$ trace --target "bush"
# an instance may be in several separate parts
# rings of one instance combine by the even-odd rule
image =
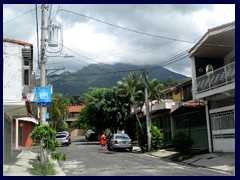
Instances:
[[[152,126],[151,130],[152,132],[152,144],[151,142],[152,146],[152,150],[157,150],[161,148],[163,144],[163,137],[164,137],[162,132],[155,126]],[[143,133],[139,125],[138,126],[138,145],[140,146],[141,150],[143,153],[147,151],[148,150],[147,137],[146,123],[142,123],[141,126],[142,124]]]
[[[56,147],[59,147],[60,145],[60,144],[55,138],[56,134],[57,134],[56,130],[52,129],[49,125],[42,125],[35,127],[31,133],[31,135],[30,135],[33,141],[33,146],[35,146],[35,147],[40,145],[40,141],[42,140],[43,141],[43,145],[42,146],[43,150],[49,152],[49,151],[52,153],[51,156],[53,159],[60,160],[66,160],[66,154],[64,154],[56,152]]]
[[[158,150],[163,146],[163,142],[164,136],[162,130],[160,130],[156,127],[158,126],[152,126],[152,150]]]
[[[174,136],[173,137],[172,141],[172,145],[178,150],[181,152],[187,152],[193,143],[193,140],[182,130],[177,130]]]

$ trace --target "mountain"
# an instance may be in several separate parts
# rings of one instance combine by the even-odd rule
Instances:
[[[65,72],[61,74],[57,75],[52,75],[48,77],[47,82],[53,85],[53,93],[61,93],[67,96],[80,95],[88,92],[89,87],[103,87],[110,88],[114,86],[120,80],[128,75],[130,71],[134,71],[140,73],[142,68],[146,68],[151,71],[148,75],[149,79],[157,78],[161,82],[165,81],[171,75],[174,79],[179,80],[188,78],[188,77],[171,71],[164,68],[156,68],[151,70],[152,67],[150,66],[140,66],[125,64],[118,63],[113,65],[105,64],[93,64],[89,65],[78,71],[73,73],[69,72]]]

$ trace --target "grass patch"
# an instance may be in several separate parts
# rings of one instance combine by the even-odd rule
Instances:
[[[39,176],[56,175],[57,173],[57,171],[55,169],[54,163],[51,163],[49,160],[45,163],[47,164],[42,165],[39,159],[40,158],[36,158],[29,162],[30,165],[32,165],[32,168],[28,168],[28,172],[33,175]]]

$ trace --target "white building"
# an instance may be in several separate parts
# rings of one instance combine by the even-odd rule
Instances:
[[[34,117],[37,107],[33,108],[34,103],[32,103],[34,96],[33,89],[35,85],[35,76],[33,72],[33,46],[32,44],[15,40],[3,38],[3,94],[4,128],[4,140],[3,144],[4,150],[4,163],[10,161],[13,153],[12,148],[18,148],[18,146],[29,146],[29,133],[31,130],[38,122]]]
[[[207,102],[206,107],[206,113],[208,136],[209,152],[235,152],[235,22],[231,22],[208,30],[202,38],[190,49],[189,54],[191,59],[192,71],[193,99],[201,99]]]

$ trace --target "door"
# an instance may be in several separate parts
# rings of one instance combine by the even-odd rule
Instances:
[[[230,110],[228,111],[224,111],[210,114],[211,123],[212,127],[212,133],[213,147],[213,151],[216,152],[235,152],[235,112],[234,110]]]

